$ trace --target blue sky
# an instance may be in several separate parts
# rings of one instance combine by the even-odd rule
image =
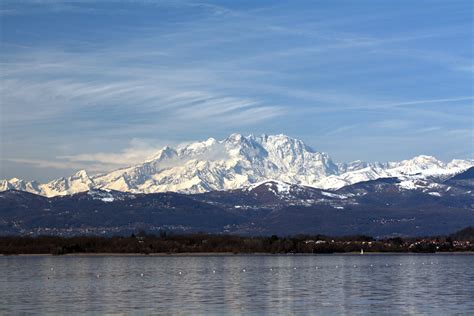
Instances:
[[[473,26],[473,1],[130,1],[110,1],[97,4],[93,1],[2,1],[0,9],[1,26],[0,57],[1,136],[0,178],[18,177],[45,181],[84,168],[93,174],[140,161],[161,147],[211,137],[221,139],[236,131],[243,134],[282,133],[301,139],[316,150],[328,152],[335,161],[365,160],[374,161],[401,160],[425,153],[445,160],[474,157]]]

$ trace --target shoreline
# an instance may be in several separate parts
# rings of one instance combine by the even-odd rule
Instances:
[[[194,253],[190,252],[184,253],[152,253],[148,254],[138,253],[73,253],[58,255],[48,253],[40,254],[30,254],[26,253],[22,254],[0,254],[0,257],[33,257],[37,256],[66,257],[203,257],[246,256],[315,256],[363,256],[386,255],[413,255],[417,256],[422,255],[474,255],[474,251],[456,251],[454,252],[416,253],[414,252],[367,252],[363,254],[355,252],[339,253],[274,253],[276,254],[268,253],[240,253],[218,252],[214,253],[210,252],[200,253]]]

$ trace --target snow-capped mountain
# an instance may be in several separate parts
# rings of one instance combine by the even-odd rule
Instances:
[[[9,180],[0,180],[0,191],[4,191],[14,189],[14,190],[25,191],[34,193],[38,193],[41,192],[40,185],[35,181],[33,181],[29,182],[22,179],[14,178],[13,178]]]
[[[367,163],[358,161],[355,163],[345,164],[340,167],[341,172],[337,175],[332,175],[322,179],[313,186],[326,189],[338,189],[347,185],[365,181],[374,180],[381,178],[389,178],[394,177],[403,181],[399,185],[408,188],[415,188],[418,181],[428,180],[441,181],[453,175],[463,172],[474,165],[474,160],[463,160],[455,159],[448,163],[445,163],[431,156],[421,155],[411,159],[398,162],[378,163]]]
[[[142,164],[93,178],[96,185],[101,188],[145,193],[171,191],[191,193],[204,192],[212,190],[224,190],[237,188],[267,179],[275,179],[295,183],[314,183],[319,179],[338,172],[337,166],[331,160],[327,154],[315,152],[300,141],[283,135],[255,137],[251,135],[247,137],[237,134],[233,134],[221,142],[211,138],[206,141],[194,143],[177,149],[165,147],[151,159]]]
[[[0,180],[0,191],[3,191],[12,189],[29,192],[46,196],[50,196],[67,195],[87,191],[94,188],[94,183],[85,170],[81,170],[69,177],[64,177],[57,179],[45,184],[40,184],[35,181],[27,182],[29,181],[22,180],[15,178],[8,180]]]
[[[415,180],[416,187],[410,188],[401,185],[404,181],[397,178],[384,178],[356,183],[337,190],[326,190],[274,180],[259,182],[240,189],[208,192],[196,194],[164,193],[141,194],[95,189],[80,193],[50,198],[26,192],[11,190],[0,193],[0,213],[2,217],[0,224],[0,235],[26,235],[31,236],[47,234],[73,236],[78,234],[117,235],[126,235],[143,230],[150,232],[173,231],[181,233],[202,232],[260,235],[317,234],[340,235],[368,234],[376,236],[420,236],[444,234],[474,224],[474,166],[443,181]]]
[[[15,179],[0,181],[0,190],[16,189],[47,196],[66,195],[96,189],[112,190],[139,193],[173,192],[196,193],[218,190],[227,190],[241,188],[263,181],[270,180],[334,190],[354,183],[388,177],[397,177],[405,187],[416,186],[416,181],[436,179],[440,180],[461,172],[474,165],[474,160],[456,160],[446,163],[429,156],[419,156],[412,159],[398,162],[378,163],[370,163],[359,161],[349,163],[335,164],[326,153],[316,152],[301,141],[284,135],[243,136],[239,134],[233,134],[221,141],[210,138],[205,141],[197,142],[176,148],[165,147],[143,163],[104,174],[90,176],[83,170],[70,177],[57,179],[45,184]]]

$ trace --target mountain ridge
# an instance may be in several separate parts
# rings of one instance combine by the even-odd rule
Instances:
[[[474,166],[462,173],[441,182],[420,181],[415,188],[406,188],[399,178],[382,178],[357,183],[332,191],[274,180],[269,180],[243,188],[223,191],[213,191],[195,194],[185,194],[172,192],[143,194],[95,189],[65,196],[46,197],[28,192],[12,190],[0,192],[0,235],[55,235],[70,236],[87,234],[98,235],[128,235],[142,230],[155,234],[164,231],[180,233],[202,232],[247,235],[325,234],[336,235],[367,234],[375,236],[421,236],[443,234],[474,224]]]
[[[455,159],[447,163],[441,161],[431,156],[422,155],[402,161],[385,163],[356,161],[345,163],[334,163],[327,153],[315,151],[300,140],[282,134],[257,136],[251,135],[233,134],[221,141],[212,138],[173,148],[167,145],[142,163],[101,174],[91,176],[83,169],[69,177],[64,177],[42,184],[35,181],[28,182],[20,179],[0,180],[0,191],[11,189],[21,190],[50,197],[87,191],[93,189],[101,189],[137,193],[175,192],[186,193],[200,193],[217,190],[229,190],[241,188],[270,179],[317,188],[335,190],[356,183],[381,178],[396,177],[403,181],[406,187],[416,186],[415,182],[432,178],[445,178],[461,172],[474,165],[474,161]]]

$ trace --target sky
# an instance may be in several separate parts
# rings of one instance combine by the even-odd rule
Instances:
[[[85,168],[91,175],[140,162],[165,145],[175,146],[187,142],[210,138],[223,139],[232,133],[251,134],[285,134],[302,140],[315,150],[327,152],[337,162],[357,160],[376,161],[395,161],[426,153],[446,161],[455,158],[474,158],[473,25],[474,1],[342,1],[102,1],[17,1],[2,0],[0,6],[0,179],[16,177],[44,182]]]

